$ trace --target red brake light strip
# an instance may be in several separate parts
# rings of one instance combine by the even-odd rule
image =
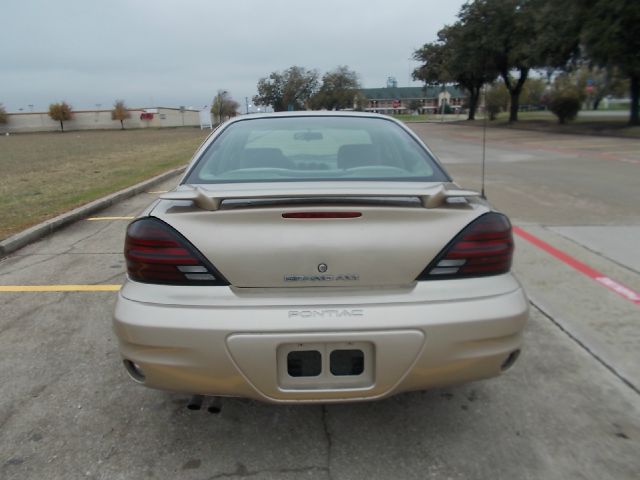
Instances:
[[[326,211],[322,212],[287,212],[282,214],[282,217],[286,219],[344,219],[357,218],[362,216],[362,212],[346,211]]]

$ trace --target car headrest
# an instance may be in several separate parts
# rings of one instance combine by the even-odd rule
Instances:
[[[367,166],[380,165],[380,155],[376,146],[372,144],[348,144],[340,147],[337,154],[337,167],[340,169],[346,169]]]
[[[293,162],[283,155],[282,151],[277,148],[252,148],[243,150],[241,164],[243,168],[285,168],[289,169],[294,168]]]

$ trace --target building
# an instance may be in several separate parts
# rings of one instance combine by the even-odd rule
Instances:
[[[200,113],[197,109],[158,107],[156,108],[129,108],[130,118],[123,121],[125,129],[144,128],[152,128],[190,126],[201,126]],[[8,122],[0,127],[0,133],[8,132],[13,133],[23,132],[54,131],[60,130],[60,123],[51,119],[46,112],[20,112],[18,113],[8,113]],[[64,122],[64,131],[100,129],[121,129],[120,120],[111,120],[111,109],[98,109],[96,110],[81,110],[73,111],[73,119]]]
[[[463,90],[453,86],[441,87],[437,86],[415,87],[395,87],[391,85],[383,88],[369,88],[360,90],[368,101],[366,111],[385,114],[398,114],[413,113],[412,103],[417,107],[417,113],[437,113],[443,104],[448,105],[455,111],[461,111],[466,100],[466,94]]]

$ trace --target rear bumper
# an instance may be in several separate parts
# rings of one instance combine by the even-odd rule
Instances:
[[[153,388],[208,395],[237,396],[278,403],[351,401],[375,399],[406,391],[425,389],[496,376],[510,355],[521,348],[522,332],[528,317],[528,301],[517,281],[509,274],[499,277],[493,293],[469,299],[429,299],[430,293],[441,288],[443,282],[449,289],[468,288],[477,280],[424,282],[405,290],[368,296],[344,295],[299,296],[263,299],[264,292],[235,293],[227,287],[203,287],[211,289],[227,289],[223,294],[227,299],[215,305],[188,306],[143,302],[136,290],[140,285],[129,281],[119,296],[114,318],[114,330],[119,340],[122,356],[138,365],[145,376],[144,384]],[[361,376],[335,377],[328,372],[326,361],[331,350],[350,346],[364,349],[366,355],[365,370]],[[294,349],[313,349],[323,352],[323,369],[321,376],[298,379],[288,376],[286,368],[286,353]]]

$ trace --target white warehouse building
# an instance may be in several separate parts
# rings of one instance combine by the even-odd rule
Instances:
[[[157,128],[166,127],[197,126],[201,125],[200,111],[195,109],[183,108],[155,107],[157,108],[129,108],[131,118],[124,120],[124,128]],[[50,118],[47,112],[20,112],[7,114],[8,120],[7,124],[0,124],[0,133],[36,132],[41,131],[60,131],[60,123]],[[98,109],[94,110],[83,110],[73,111],[73,119],[64,122],[64,130],[117,129],[121,129],[120,120],[111,120],[111,109]]]

